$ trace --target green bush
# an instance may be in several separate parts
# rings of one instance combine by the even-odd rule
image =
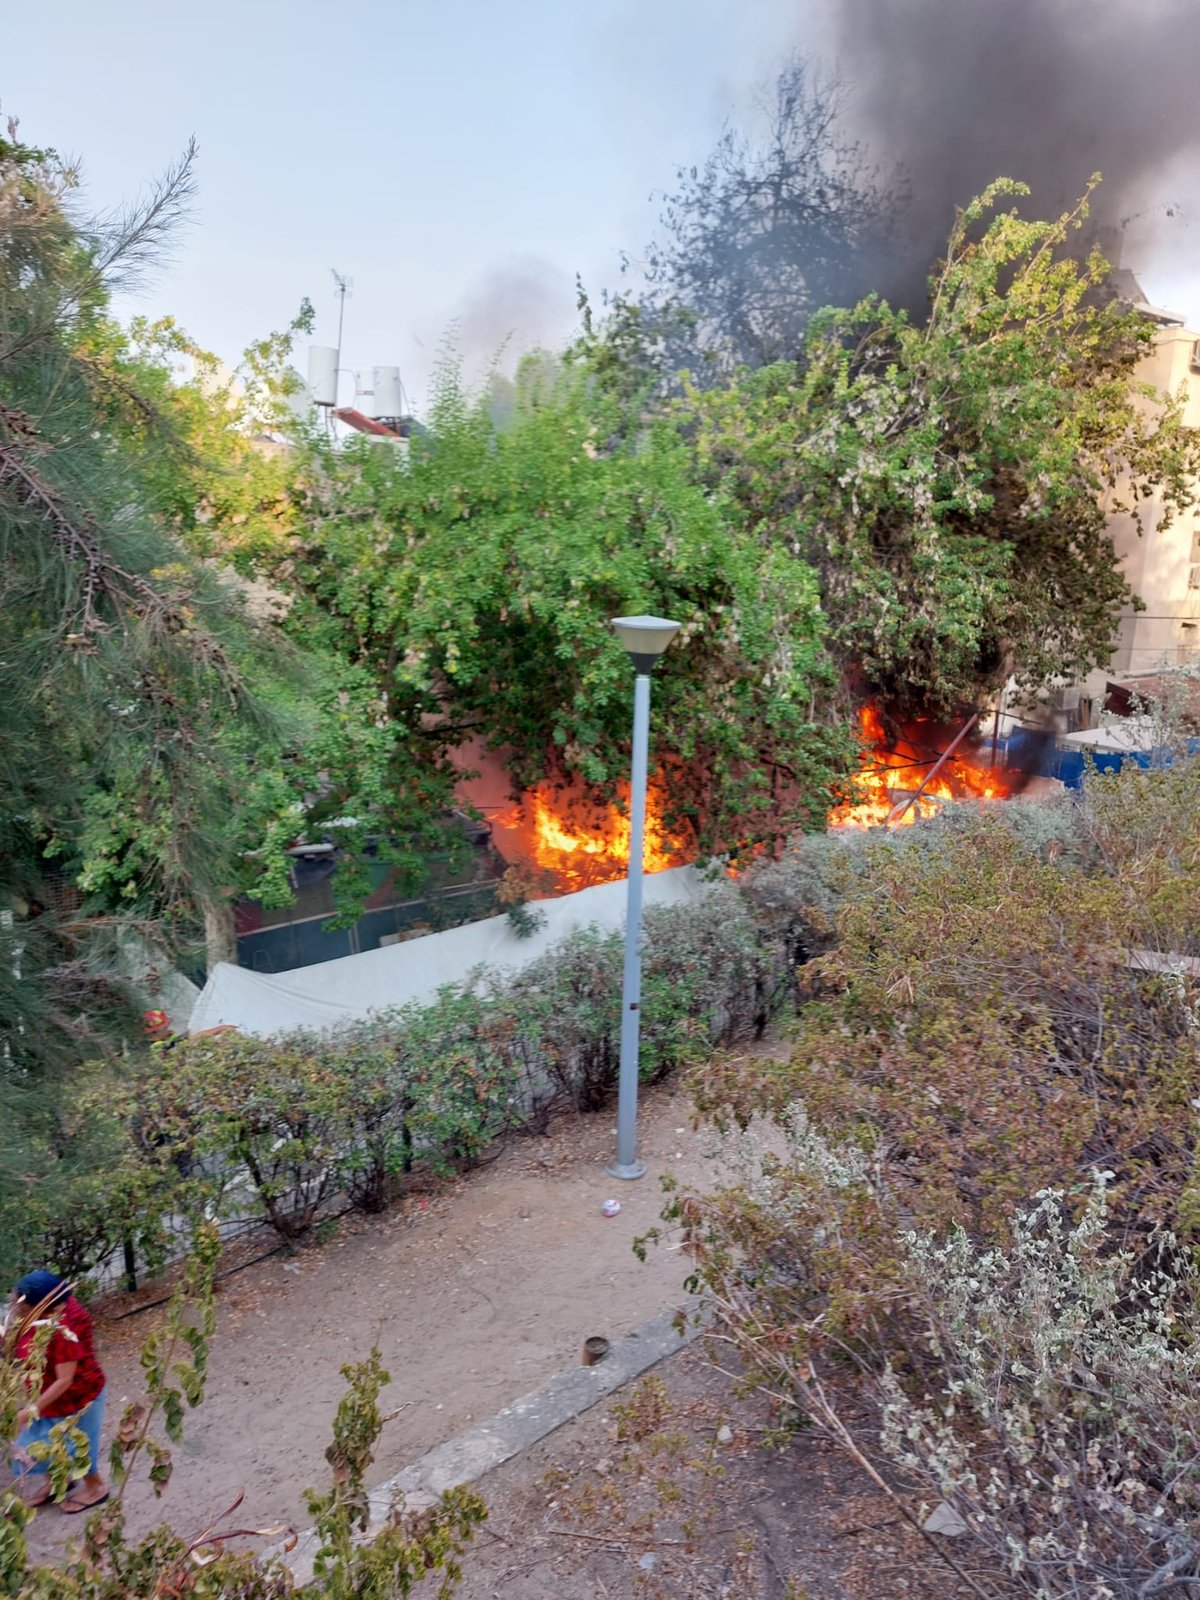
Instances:
[[[72,1098],[59,1109],[54,1135],[27,1152],[28,1170],[21,1188],[0,1200],[0,1278],[10,1283],[34,1263],[49,1262],[72,1281],[87,1277],[127,1241],[150,1268],[161,1266],[168,1246],[167,1216],[175,1207],[173,1175],[146,1157],[137,1137],[132,1098],[127,1086],[116,1081],[108,1067],[95,1067],[75,1073]]]
[[[414,1152],[424,1165],[438,1172],[467,1170],[494,1139],[522,1124],[517,1064],[504,1046],[504,1030],[494,1028],[496,1006],[469,987],[446,986],[431,1007],[413,1003],[363,1026],[390,1030],[398,1060],[403,1060],[405,1092],[411,1103],[408,1126]]]
[[[171,1159],[199,1163],[209,1171],[214,1200],[229,1201],[229,1185],[245,1172],[271,1225],[287,1241],[307,1234],[336,1179],[338,1156],[346,1145],[345,1082],[303,1033],[267,1040],[236,1034],[224,1034],[187,1041],[161,1057],[162,1071],[144,1087],[142,1124]]]
[[[553,1093],[584,1113],[603,1106],[615,1086],[619,1064],[622,964],[621,938],[588,929],[575,934],[519,972],[507,984],[508,999],[522,1032],[535,1048],[537,1063]]]
[[[203,1217],[242,1218],[255,1210],[287,1242],[308,1238],[334,1194],[367,1213],[384,1210],[415,1172],[463,1172],[509,1132],[542,1128],[554,1103],[594,1112],[614,1093],[618,1074],[623,936],[584,929],[515,974],[483,973],[441,990],[432,1004],[409,1004],[324,1033],[299,1031],[264,1040],[228,1032],[184,1041],[152,1055],[140,1078],[125,1087],[98,1078],[92,1100],[79,1102],[71,1168],[49,1159],[47,1181],[0,1212],[7,1258],[14,1269],[32,1260],[47,1261],[74,1275],[96,1268],[128,1239],[151,1268],[163,1259],[170,1219],[186,1235]],[[772,931],[757,926],[739,889],[727,883],[689,906],[651,909],[646,916],[640,1070],[648,1082],[707,1051],[759,1032],[789,989],[787,951]]]
[[[337,1154],[337,1180],[353,1207],[372,1214],[386,1209],[395,1196],[398,1184],[413,1168],[412,1115],[415,1101],[408,1065],[397,1031],[386,1018],[377,1023],[348,1025],[324,1038],[314,1040],[314,1047],[340,1079],[345,1138]]]
[[[674,908],[650,908],[645,919],[647,945],[644,968],[641,1064],[643,1077],[659,1077],[694,1056],[698,1048],[729,1047],[751,1035],[760,1036],[771,1014],[781,1006],[790,988],[790,965],[785,947],[750,918],[742,891],[727,883],[714,886],[706,897],[681,914]]]
[[[152,1270],[162,1267],[169,1245],[166,1217],[172,1195],[161,1174],[132,1153],[115,1166],[85,1169],[62,1162],[59,1171],[49,1167],[24,1195],[7,1198],[0,1207],[0,1278],[10,1284],[33,1263],[50,1262],[66,1278],[76,1282],[90,1275],[126,1243],[132,1245],[139,1260]]]

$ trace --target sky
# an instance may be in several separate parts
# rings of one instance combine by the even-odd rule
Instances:
[[[44,6],[9,7],[0,27],[0,111],[20,118],[22,137],[82,159],[90,207],[113,208],[170,165],[193,134],[199,142],[199,202],[173,258],[122,312],[172,313],[199,342],[233,365],[247,342],[287,322],[307,295],[317,309],[316,343],[337,342],[333,268],[354,279],[344,322],[342,403],[375,364],[395,365],[419,410],[440,343],[454,323],[467,365],[481,371],[507,336],[512,350],[566,338],[576,325],[575,280],[578,274],[594,296],[620,282],[620,252],[638,253],[655,230],[656,200],[678,164],[703,161],[727,119],[750,119],[765,86],[792,50],[831,59],[830,0],[372,0],[336,6],[305,0],[56,0]],[[1200,320],[1200,281],[1189,265],[1190,248],[1142,276],[1151,298]]]
[[[56,0],[46,7],[10,7],[0,30],[0,111],[19,117],[22,138],[82,159],[88,207],[103,211],[133,197],[197,137],[200,198],[173,258],[123,311],[173,314],[198,341],[232,364],[249,341],[288,321],[305,295],[317,309],[316,343],[337,342],[333,268],[354,280],[346,307],[343,365],[366,374],[373,364],[398,365],[408,393],[419,405],[441,341],[454,321],[468,362],[483,365],[510,334],[514,348],[568,335],[576,325],[575,275],[594,293],[619,282],[621,250],[637,253],[654,231],[654,201],[679,162],[702,161],[727,117],[743,115],[786,52],[819,36],[796,28],[797,7],[766,0],[413,0],[332,5],[305,0],[100,0]]]

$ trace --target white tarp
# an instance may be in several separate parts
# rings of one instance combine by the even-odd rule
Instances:
[[[1108,721],[1097,727],[1060,735],[1058,742],[1061,747],[1076,749],[1085,748],[1108,752],[1142,753],[1151,750],[1156,742],[1155,732],[1149,719],[1144,717],[1131,717],[1125,719]]]
[[[558,898],[529,903],[544,915],[544,924],[528,937],[518,938],[506,914],[368,952],[274,974],[260,974],[225,962],[215,966],[191,1014],[190,1031],[231,1023],[245,1033],[262,1036],[299,1028],[327,1028],[380,1009],[432,998],[441,986],[463,980],[477,967],[512,970],[527,964],[575,931],[591,926],[606,932],[623,928],[628,887],[623,879]],[[679,867],[645,878],[646,905],[670,905],[695,901],[707,891],[706,882],[692,867]]]

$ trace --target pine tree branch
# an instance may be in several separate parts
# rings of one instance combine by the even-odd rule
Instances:
[[[165,639],[187,633],[194,653],[217,672],[232,700],[237,699],[242,687],[239,673],[218,641],[202,630],[145,577],[127,570],[111,558],[99,533],[88,516],[73,513],[61,496],[30,463],[29,456],[39,448],[36,433],[26,415],[0,403],[0,422],[12,439],[0,439],[0,487],[8,487],[20,504],[44,522],[55,545],[73,566],[82,570],[82,613],[67,635],[68,642],[82,642],[110,627],[99,610],[104,600],[118,612],[130,612],[148,626],[154,635]]]

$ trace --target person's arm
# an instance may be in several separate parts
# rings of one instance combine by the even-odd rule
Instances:
[[[74,1361],[56,1363],[54,1380],[42,1393],[37,1400],[21,1410],[17,1418],[18,1431],[28,1425],[28,1423],[41,1415],[44,1409],[67,1392],[73,1380],[78,1363]]]

